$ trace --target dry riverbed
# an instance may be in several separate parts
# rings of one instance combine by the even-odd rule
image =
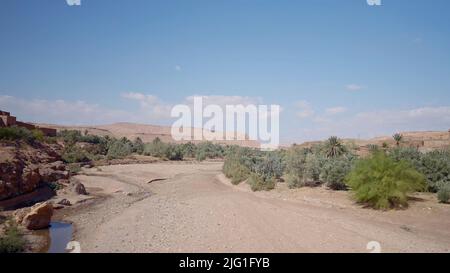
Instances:
[[[422,194],[414,196],[409,209],[385,212],[362,208],[351,201],[347,192],[333,192],[323,188],[290,190],[282,182],[271,192],[251,192],[247,185],[232,186],[221,173],[222,163],[206,163],[166,162],[161,163],[134,165],[116,165],[84,170],[84,174],[76,177],[83,183],[94,198],[76,206],[58,211],[56,217],[74,223],[74,240],[80,242],[82,252],[369,252],[366,248],[369,241],[379,241],[382,252],[450,252],[450,206],[437,203],[433,194]]]

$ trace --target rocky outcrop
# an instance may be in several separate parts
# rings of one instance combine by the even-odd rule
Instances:
[[[49,202],[45,202],[43,203],[39,203],[29,208],[20,209],[14,212],[14,218],[17,223],[21,225],[30,230],[37,230],[46,228],[50,225],[51,219],[53,215],[53,205]]]
[[[60,157],[58,154],[59,145],[53,145],[39,144],[31,145],[19,142],[0,142],[0,201],[23,195],[34,191],[41,185],[47,183],[56,182],[59,180],[69,178],[69,173],[65,168],[64,163],[60,161]]]

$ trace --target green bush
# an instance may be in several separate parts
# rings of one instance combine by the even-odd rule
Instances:
[[[19,253],[24,251],[25,249],[26,242],[22,234],[15,223],[11,220],[6,223],[5,231],[4,234],[0,236],[0,253]]]
[[[275,152],[268,152],[262,159],[262,160],[256,163],[253,169],[254,169],[255,173],[256,173],[264,179],[266,180],[273,179],[278,179],[283,175],[284,169],[284,164],[280,155]]]
[[[428,186],[428,190],[432,192],[438,192],[442,188],[450,185],[450,151],[446,150],[440,151],[434,151],[426,153],[422,157],[420,170],[425,176],[427,180]]]
[[[77,146],[73,145],[65,148],[62,154],[62,158],[65,163],[76,163],[89,162],[90,160],[90,155],[83,149]]]
[[[294,146],[290,149],[289,149],[286,155],[286,171],[287,173],[286,180],[290,188],[296,188],[304,186],[303,182],[304,178],[306,159],[307,155],[311,152],[310,150],[296,146]]]
[[[352,164],[352,160],[346,157],[342,157],[338,158],[328,159],[323,166],[320,177],[323,182],[326,183],[326,186],[333,190],[346,190],[347,188],[345,181],[346,176],[348,175],[351,169]]]
[[[0,140],[9,140],[11,141],[22,140],[28,143],[33,143],[37,140],[36,137],[38,135],[37,130],[31,131],[27,129],[22,127],[13,126],[11,127],[6,127],[0,128]]]
[[[401,161],[397,162],[380,152],[373,155],[369,158],[365,159],[359,161],[347,177],[346,183],[352,190],[357,201],[368,205],[377,209],[385,209],[402,206],[407,206],[407,194],[413,192],[423,190],[426,185],[424,176],[411,167],[409,163],[405,161]]]
[[[325,158],[320,155],[311,153],[306,156],[304,168],[303,178],[308,181],[315,183],[319,183],[320,185],[320,176],[323,166],[325,163]]]
[[[250,174],[250,170],[244,165],[240,163],[239,159],[235,158],[237,157],[228,156],[225,161],[223,167],[223,173],[224,173],[226,177],[231,179],[232,184],[236,185],[242,182],[248,178]]]
[[[300,188],[305,186],[305,184],[303,180],[300,176],[293,174],[287,174],[286,177],[286,182],[289,188],[291,189]]]
[[[197,148],[196,145],[190,142],[183,144],[181,144],[181,148],[183,155],[184,158],[195,158],[196,156],[196,152]]]
[[[150,143],[145,144],[144,147],[144,154],[149,156],[160,157],[158,158],[163,158],[166,156],[167,152],[167,144],[164,143],[157,137]]]
[[[183,160],[183,153],[180,145],[172,144],[168,144],[167,146],[166,144],[165,157],[166,159],[175,161]]]
[[[133,143],[132,146],[133,153],[136,153],[142,155],[144,152],[144,144],[141,138],[137,137]]]
[[[444,203],[449,203],[450,201],[450,185],[444,185],[438,192],[438,198],[439,202]]]
[[[223,158],[225,154],[224,149],[221,145],[215,144],[211,142],[201,142],[203,143],[199,143],[196,147],[196,156],[195,156],[197,160],[202,161],[208,159],[219,158]]]
[[[275,182],[274,178],[266,179],[254,173],[252,173],[249,177],[247,181],[247,182],[250,186],[253,192],[254,191],[267,191],[271,190],[275,188]]]
[[[123,139],[113,141],[108,148],[108,150],[107,155],[108,159],[118,159],[123,158],[132,154],[133,152],[133,147],[132,142],[125,138],[121,138]]]

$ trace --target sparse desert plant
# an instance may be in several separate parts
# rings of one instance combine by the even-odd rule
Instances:
[[[346,190],[347,186],[345,183],[345,179],[351,170],[352,164],[352,159],[345,157],[338,157],[340,158],[335,158],[327,160],[323,166],[320,177],[322,181],[326,183],[326,186],[333,190]]]
[[[395,207],[403,207],[407,206],[407,195],[410,193],[423,190],[426,185],[424,176],[411,167],[409,163],[405,161],[397,162],[381,152],[373,155],[370,158],[359,160],[356,165],[347,177],[346,183],[352,190],[357,201],[377,209],[387,209]]]
[[[253,192],[254,191],[267,191],[271,190],[275,188],[275,178],[265,179],[257,174],[253,173],[249,176],[247,182],[250,186]]]
[[[26,241],[24,238],[17,225],[13,220],[10,220],[6,222],[6,223],[4,234],[0,236],[0,253],[19,253],[24,251],[26,243]]]
[[[396,143],[397,147],[401,145],[400,144],[403,139],[403,135],[399,133],[397,133],[393,135],[393,138]]]
[[[339,138],[335,136],[331,136],[325,143],[324,147],[326,156],[329,158],[336,157],[340,156],[346,153],[347,151],[346,147],[344,146]]]
[[[448,184],[440,188],[437,195],[439,202],[444,203],[449,203],[450,201],[450,184]]]

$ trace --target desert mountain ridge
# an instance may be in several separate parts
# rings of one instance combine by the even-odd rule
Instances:
[[[172,139],[170,126],[152,125],[121,122],[105,125],[83,126],[70,126],[50,124],[35,124],[44,127],[53,128],[59,131],[64,129],[73,130],[77,130],[95,135],[108,136],[119,138],[124,137],[131,139],[140,138],[145,142],[150,142],[159,137],[162,141],[171,143],[176,142]],[[448,131],[418,131],[400,132],[403,136],[403,145],[417,148],[423,151],[450,147],[450,130]],[[342,138],[343,142],[347,144],[354,145],[363,149],[370,145],[376,145],[381,146],[385,143],[390,146],[394,146],[396,143],[391,136],[381,136],[369,139],[356,139]],[[246,136],[240,135],[244,140],[218,141],[212,141],[218,143],[258,148],[260,145],[259,141],[251,140]],[[311,141],[297,144],[306,147],[322,142],[320,141]],[[204,129],[202,134],[211,134],[211,132]],[[203,129],[192,128],[192,133],[198,131]],[[281,145],[281,147],[286,147],[291,145]],[[197,143],[201,141],[191,141]]]

